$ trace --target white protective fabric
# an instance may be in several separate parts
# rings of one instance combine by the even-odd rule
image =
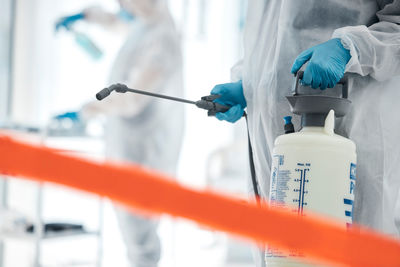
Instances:
[[[130,0],[118,0],[122,8],[123,8],[129,12],[136,16],[149,18],[153,16],[156,20],[159,15],[163,15],[165,12],[162,11],[166,9],[166,2],[163,0],[139,0],[134,1]]]
[[[260,184],[262,197],[268,198],[271,160],[271,154],[275,138],[283,133],[283,117],[291,114],[285,96],[290,94],[293,78],[290,72],[294,60],[303,50],[326,41],[333,37],[341,38],[343,44],[351,50],[352,58],[348,64],[347,71],[353,73],[349,91],[349,98],[353,103],[351,111],[344,119],[337,121],[336,132],[349,137],[357,146],[358,160],[354,212],[354,221],[398,237],[400,228],[400,200],[399,196],[400,182],[400,115],[400,106],[398,102],[400,95],[400,0],[281,0],[250,0],[244,37],[244,58],[242,63],[233,70],[243,81],[244,92],[247,103],[250,137],[253,145],[256,174]],[[258,264],[262,267],[264,256],[260,255]],[[299,118],[295,117],[294,122],[299,129]]]
[[[164,19],[164,16],[169,17],[170,16],[169,12],[165,12],[168,8],[165,0],[118,0],[120,7],[133,16],[144,19],[147,21],[160,21]],[[101,6],[91,6],[84,9],[83,12],[85,16],[85,21],[98,24],[106,28],[110,28],[112,30],[119,30],[119,28],[125,29],[125,23],[121,22],[121,18],[117,15],[104,10]]]
[[[114,160],[137,163],[173,176],[176,168],[183,135],[184,119],[183,115],[184,109],[183,104],[176,103],[171,101],[133,94],[119,94],[114,92],[106,99],[87,104],[81,112],[84,117],[89,117],[99,114],[105,114],[108,118],[106,129],[106,149],[107,157]],[[130,87],[168,95],[182,97],[183,93],[182,68],[182,60],[180,44],[180,40],[169,12],[165,8],[163,15],[149,21],[142,18],[135,19],[127,39],[120,51],[113,65],[110,76],[110,83],[123,83]],[[157,222],[134,215],[121,208],[117,208],[117,215],[132,266],[139,267],[155,267],[160,257],[160,243],[156,232]]]

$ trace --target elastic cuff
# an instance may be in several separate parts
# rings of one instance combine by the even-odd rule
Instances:
[[[345,72],[357,72],[356,69],[360,68],[359,55],[358,51],[356,46],[350,37],[348,33],[352,31],[354,27],[345,27],[337,29],[333,32],[332,38],[339,38],[344,48],[350,51],[351,58],[350,59],[346,66]],[[355,26],[358,27],[363,27],[361,26]]]

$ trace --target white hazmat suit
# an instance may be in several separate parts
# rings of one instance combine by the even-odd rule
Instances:
[[[174,176],[179,155],[183,133],[183,105],[165,100],[127,93],[123,94],[113,93],[107,98],[100,102],[95,102],[85,105],[81,112],[83,117],[90,117],[100,114],[107,114],[106,135],[106,154],[109,159],[136,163]],[[164,94],[181,97],[183,95],[182,62],[180,40],[165,2],[161,0],[133,0],[129,1],[119,1],[122,7],[137,16],[132,24],[130,32],[113,65],[110,77],[110,83],[124,83],[129,87]],[[160,257],[160,243],[157,233],[157,221],[134,215],[121,208],[117,208],[117,215],[123,237],[127,246],[129,258],[133,267],[156,267]],[[117,22],[114,17],[97,9],[88,9],[85,13],[89,21],[107,24]]]
[[[248,5],[248,13],[244,36],[244,60],[233,68],[233,75],[237,80],[242,79],[244,93],[247,104],[250,137],[253,147],[256,175],[259,181],[262,196],[268,199],[272,150],[275,138],[283,133],[283,116],[291,115],[288,103],[284,96],[290,95],[293,77],[290,73],[293,62],[302,51],[333,38],[340,38],[344,47],[350,50],[352,56],[346,67],[346,72],[351,73],[352,82],[349,89],[349,99],[353,102],[351,112],[337,122],[336,128],[338,133],[347,136],[356,143],[358,158],[354,211],[354,221],[392,235],[399,236],[400,226],[400,141],[400,104],[400,0],[395,0],[249,0]],[[265,266],[264,255],[259,255],[258,266]],[[299,117],[294,120],[295,126],[300,127]]]

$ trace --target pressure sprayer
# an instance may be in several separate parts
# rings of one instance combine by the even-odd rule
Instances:
[[[272,206],[284,207],[301,216],[306,216],[305,210],[316,212],[337,219],[343,223],[343,228],[352,225],[352,209],[354,198],[356,163],[356,146],[351,140],[334,133],[335,117],[343,117],[350,109],[351,101],[347,99],[348,93],[348,85],[347,78],[342,79],[339,83],[342,87],[342,97],[335,97],[323,95],[305,95],[299,93],[299,82],[302,78],[304,72],[299,72],[296,77],[292,95],[287,97],[291,110],[294,114],[301,115],[301,128],[300,132],[294,132],[294,127],[291,121],[291,117],[285,117],[285,134],[276,138],[272,156],[272,162],[269,199]],[[295,260],[296,257],[301,258],[301,253],[294,248],[289,253],[284,253],[273,248],[267,246],[265,253],[266,266],[307,266]]]
[[[356,160],[356,145],[350,140],[334,133],[335,116],[342,117],[349,111],[351,103],[347,98],[348,92],[348,86],[347,79],[342,79],[339,83],[342,87],[342,97],[336,97],[321,95],[305,95],[299,94],[299,82],[302,78],[303,72],[299,71],[296,77],[292,95],[287,97],[293,114],[301,115],[301,131],[294,133],[294,126],[291,122],[291,117],[285,117],[286,122],[284,126],[285,134],[277,138],[273,149],[269,200],[273,206],[284,207],[302,216],[306,216],[305,210],[316,212],[338,219],[343,222],[343,228],[352,224],[352,207],[354,196]],[[194,101],[130,88],[122,84],[114,84],[100,91],[95,97],[99,100],[104,99],[114,91],[120,93],[130,92],[195,105],[200,108],[208,110],[208,115],[213,116],[219,112],[226,112],[230,107],[213,102],[220,96],[216,95],[203,96],[199,101]],[[301,253],[294,248],[288,254],[267,246],[265,254],[267,266],[306,266],[290,257],[301,257]],[[257,202],[260,204],[260,197],[253,159],[252,146],[249,138],[249,159],[252,183]],[[245,112],[244,117],[248,119]]]

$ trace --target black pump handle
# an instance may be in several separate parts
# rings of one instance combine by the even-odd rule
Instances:
[[[347,99],[348,97],[348,75],[345,74],[341,80],[337,83],[342,85],[342,98]],[[293,95],[298,95],[298,86],[300,81],[303,77],[304,73],[304,71],[299,71],[295,74],[296,78],[295,84],[294,88]]]

